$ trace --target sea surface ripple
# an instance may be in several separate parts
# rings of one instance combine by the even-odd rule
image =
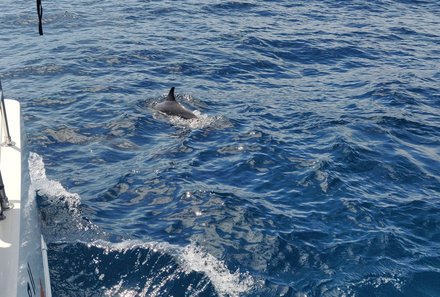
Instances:
[[[152,1],[138,0],[116,1],[43,1],[45,35],[38,37],[35,4],[19,0],[1,1],[0,28],[0,75],[6,97],[21,100],[28,141],[30,172],[41,212],[43,232],[48,241],[53,296],[409,296],[440,296],[440,4],[435,0],[311,1]],[[163,99],[171,86],[175,86],[178,100],[200,115],[195,121],[159,115],[151,106]]]

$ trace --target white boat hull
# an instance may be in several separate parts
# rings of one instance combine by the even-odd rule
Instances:
[[[28,153],[25,149],[25,138],[19,102],[14,100],[5,100],[5,104],[10,135],[12,140],[12,145],[4,144],[5,134],[5,120],[1,112],[0,131],[0,140],[3,144],[0,148],[0,168],[7,196],[12,208],[3,212],[6,218],[0,221],[0,296],[11,297],[51,296],[50,280],[47,259],[47,249],[41,231],[34,190],[31,188],[28,167]]]

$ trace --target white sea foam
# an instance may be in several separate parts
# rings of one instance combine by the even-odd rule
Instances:
[[[152,291],[151,296],[155,296],[161,292],[160,289],[164,287],[168,281],[173,281],[181,273],[189,274],[193,271],[203,273],[214,287],[219,296],[237,297],[251,290],[255,285],[255,280],[247,273],[241,273],[240,271],[230,272],[223,261],[217,259],[197,245],[192,243],[184,247],[161,242],[143,242],[131,240],[127,240],[119,243],[112,243],[104,241],[97,241],[89,244],[103,249],[105,253],[116,251],[123,253],[131,249],[140,248],[151,249],[156,252],[163,252],[174,256],[180,265],[180,268],[175,271],[167,277],[163,278],[160,283],[156,284]],[[130,292],[124,291],[120,285],[109,289],[106,296],[116,293],[130,296]],[[139,296],[146,296],[147,288],[142,291],[146,294],[140,294]],[[198,296],[197,290],[195,293],[188,296]]]
[[[175,126],[184,128],[188,128],[192,130],[211,128],[219,129],[231,127],[231,123],[223,116],[212,116],[202,113],[196,109],[193,113],[198,117],[191,119],[184,119],[178,116],[166,116],[159,112],[154,112],[154,117],[157,119],[165,119]]]
[[[201,129],[214,125],[216,118],[214,117],[209,117],[208,115],[202,114],[200,111],[196,110],[192,112],[197,116],[197,118],[191,119],[184,119],[180,117],[176,116],[170,116],[169,119],[172,124],[177,126],[186,127],[192,129]]]
[[[78,205],[80,204],[80,196],[77,194],[68,192],[58,181],[54,181],[47,178],[46,173],[44,162],[42,157],[36,153],[31,152],[29,156],[29,167],[31,182],[34,189],[42,195],[46,196],[49,200],[61,199],[67,203],[71,210],[76,210]]]
[[[208,277],[220,296],[238,296],[243,293],[250,291],[254,287],[255,283],[254,279],[247,273],[240,273],[240,271],[230,272],[223,261],[220,261],[197,245],[193,243],[181,249],[181,256],[186,266],[193,271],[202,272]]]

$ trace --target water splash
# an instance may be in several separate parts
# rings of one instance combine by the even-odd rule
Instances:
[[[179,127],[188,128],[192,130],[200,129],[213,128],[218,128],[216,129],[224,128],[232,126],[227,119],[221,116],[211,116],[204,114],[197,110],[193,112],[198,118],[190,119],[184,119],[180,117],[176,116],[169,116],[169,122],[173,125]]]
[[[46,171],[42,157],[36,153],[30,152],[28,163],[29,162],[30,177],[32,185],[37,192],[41,195],[45,196],[52,201],[59,200],[63,200],[69,207],[73,212],[76,212],[80,203],[80,197],[78,194],[69,192],[57,181],[49,180],[46,175]]]
[[[181,256],[185,264],[190,270],[203,272],[208,277],[215,287],[220,296],[239,296],[243,293],[250,292],[257,282],[247,273],[242,273],[238,270],[233,273],[229,271],[224,262],[217,259],[194,243],[191,244],[184,247],[181,251]]]
[[[89,247],[97,247],[103,249],[104,254],[115,252],[123,254],[139,249],[144,250],[151,250],[152,252],[161,253],[173,256],[179,265],[177,268],[166,265],[159,272],[164,275],[154,285],[147,283],[144,288],[140,288],[137,292],[124,288],[121,282],[106,291],[105,296],[113,296],[116,292],[122,296],[132,296],[133,292],[137,296],[159,296],[163,289],[168,286],[170,282],[176,281],[181,278],[195,272],[202,273],[207,280],[214,286],[215,290],[219,296],[237,297],[249,292],[253,289],[256,284],[254,278],[247,273],[241,273],[240,271],[232,272],[228,269],[223,261],[217,259],[195,243],[191,243],[183,247],[163,242],[144,242],[132,240],[129,240],[118,243],[112,243],[104,241],[97,241],[89,244]],[[207,283],[202,280],[201,285],[197,286],[189,285],[186,296],[198,296],[198,293],[205,290]],[[139,263],[136,265],[141,265],[146,263]]]

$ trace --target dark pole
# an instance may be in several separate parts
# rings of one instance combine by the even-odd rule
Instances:
[[[12,145],[12,142],[9,130],[8,122],[7,117],[4,100],[3,92],[1,83],[1,79],[0,81],[0,86],[1,108],[4,120],[6,133],[5,140],[7,145]]]
[[[39,23],[39,34],[42,35],[43,35],[42,18],[43,14],[43,10],[41,0],[36,0],[37,11]]]

